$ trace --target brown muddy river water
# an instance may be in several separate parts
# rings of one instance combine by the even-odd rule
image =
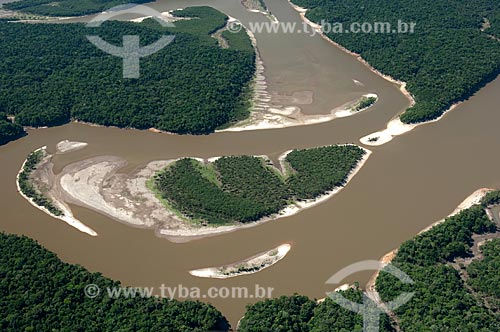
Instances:
[[[233,154],[268,155],[274,159],[286,150],[339,143],[357,143],[360,137],[383,128],[387,122],[407,106],[408,102],[396,86],[375,75],[360,63],[317,36],[256,34],[258,45],[264,62],[271,92],[290,94],[299,91],[313,91],[313,104],[303,106],[304,113],[313,114],[324,113],[367,92],[378,93],[380,99],[373,109],[361,114],[318,125],[268,130],[219,133],[207,136],[180,136],[132,130],[93,127],[81,124],[70,124],[55,128],[31,130],[28,136],[0,148],[0,210],[0,229],[9,233],[24,234],[35,239],[66,262],[77,263],[131,286],[172,286],[199,287],[205,290],[213,286],[246,286],[252,289],[257,285],[275,288],[273,296],[297,292],[320,299],[334,287],[325,285],[327,279],[342,268],[360,260],[377,259],[430,224],[448,215],[466,197],[480,187],[500,187],[500,137],[498,128],[500,124],[500,79],[496,80],[438,122],[423,126],[382,146],[369,148],[374,152],[364,167],[345,189],[328,201],[290,217],[280,219],[252,228],[182,244],[176,244],[155,236],[153,231],[133,228],[84,208],[72,206],[75,216],[96,231],[100,236],[90,237],[34,208],[16,192],[15,177],[28,153],[46,144],[52,152],[56,143],[64,139],[88,142],[89,146],[83,150],[55,157],[56,172],[69,163],[100,155],[114,155],[128,159],[127,171],[153,160],[193,156],[205,158]],[[291,252],[279,263],[259,273],[223,280],[197,278],[189,275],[189,270],[232,263],[284,243],[292,243]],[[162,11],[193,4],[209,4],[246,23],[255,20],[267,20],[261,14],[245,12],[237,0],[222,1],[163,1],[152,5]],[[252,299],[223,299],[209,299],[235,325]],[[300,21],[300,17],[284,0],[269,2],[270,10],[282,21]],[[371,272],[351,276],[346,282],[366,282]],[[353,84],[353,78],[363,83],[364,87]]]

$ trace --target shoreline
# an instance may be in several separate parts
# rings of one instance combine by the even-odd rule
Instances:
[[[324,194],[313,199],[300,202],[295,202],[285,207],[274,215],[264,217],[254,222],[237,225],[225,226],[220,226],[208,234],[186,235],[173,234],[170,232],[160,231],[160,234],[167,237],[170,241],[180,243],[186,242],[210,236],[220,235],[243,229],[255,227],[265,223],[292,216],[297,214],[302,211],[320,204],[328,200],[340,192],[344,188],[345,188],[354,177],[363,167],[368,160],[372,153],[373,152],[363,147],[359,147],[365,151],[365,155],[363,157],[357,164],[355,168],[351,171],[346,179],[344,186],[338,187]],[[279,156],[281,170],[278,169],[283,176],[287,173],[282,162],[288,153],[294,150],[288,150]],[[215,160],[221,157],[214,157],[209,159]],[[353,144],[344,144],[346,145],[357,146]],[[256,156],[259,157],[264,157],[268,158],[268,156]]]
[[[157,236],[166,238],[170,241],[176,243],[182,243],[206,237],[219,235],[260,225],[264,223],[296,214],[303,210],[319,204],[327,200],[345,188],[365,164],[372,152],[364,148],[360,147],[365,153],[348,175],[344,185],[314,199],[290,204],[277,213],[260,219],[251,223],[237,223],[221,226],[203,226],[194,224],[166,207],[161,200],[147,186],[147,182],[156,172],[176,160],[153,161],[126,174],[118,172],[127,164],[126,159],[110,156],[102,156],[90,158],[68,165],[53,179],[52,188],[57,195],[58,205],[64,205],[68,203],[88,208],[113,219],[133,227],[152,229]],[[279,158],[284,158],[288,152],[284,152]],[[212,161],[219,157],[211,157]],[[276,170],[281,172],[277,167],[273,166]]]
[[[400,115],[404,113],[404,111],[398,114],[391,120],[387,124],[386,129],[364,136],[359,140],[362,144],[370,146],[379,146],[387,143],[391,141],[396,137],[405,134],[422,125],[428,124],[439,121],[448,113],[453,110],[464,101],[460,101],[453,104],[436,119],[412,124],[405,124],[400,119]],[[308,9],[295,5],[291,0],[288,1],[292,8],[298,12],[302,20],[317,32],[324,39],[344,52],[354,57],[368,68],[372,72],[386,80],[399,86],[399,89],[402,93],[410,102],[410,107],[414,106],[416,102],[412,94],[406,89],[407,83],[385,74],[375,68],[359,54],[352,51],[331,39],[323,33],[321,26],[309,20],[306,16]]]
[[[375,103],[364,109],[352,113],[352,107],[360,102],[363,98],[371,96],[376,97],[378,102],[378,95],[372,93],[364,94],[360,98],[348,102],[334,108],[329,113],[308,115],[304,114],[298,106],[273,106],[271,103],[272,97],[268,90],[267,79],[265,75],[265,67],[261,58],[257,44],[257,40],[254,34],[240,22],[241,25],[245,30],[251,41],[256,53],[256,69],[255,76],[252,83],[253,89],[252,105],[249,116],[242,120],[232,124],[229,127],[215,130],[215,133],[222,132],[233,132],[287,128],[291,127],[312,125],[324,123],[332,121],[338,118],[342,118],[355,115],[361,113],[370,109]],[[239,22],[238,20],[229,16],[228,22]]]
[[[444,218],[435,222],[418,232],[415,236],[422,234],[430,230],[434,227],[443,223],[447,218],[457,214],[464,210],[469,208],[474,205],[479,204],[482,198],[489,192],[493,191],[495,189],[486,188],[482,188],[477,190],[470,195],[455,208],[451,214]],[[365,288],[366,291],[373,294],[378,294],[375,288],[375,283],[380,271],[376,271],[370,278],[368,282],[366,283]],[[399,247],[387,253],[378,260],[384,266],[390,264],[396,255],[398,251]]]
[[[243,260],[223,266],[198,269],[189,271],[189,274],[196,277],[207,278],[225,279],[243,275],[254,274],[259,272],[274,265],[283,259],[288,254],[291,249],[291,244],[285,243],[275,248],[255,255]]]
[[[81,232],[85,233],[91,236],[97,236],[98,234],[91,228],[87,226],[73,216],[72,211],[63,204],[57,201],[53,201],[62,212],[63,212],[63,216],[58,216],[50,212],[47,208],[37,205],[33,200],[33,199],[25,195],[21,190],[19,183],[19,176],[24,170],[27,159],[25,159],[16,177],[16,182],[17,192],[33,206],[39,210],[56,219],[63,221],[70,226],[75,228]],[[42,150],[46,150],[46,146],[42,147],[33,151],[36,152]]]

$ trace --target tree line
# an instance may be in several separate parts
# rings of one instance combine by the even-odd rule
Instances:
[[[80,266],[64,263],[54,254],[43,248],[33,240],[26,237],[0,233],[0,307],[0,330],[7,332],[51,332],[60,331],[83,332],[134,332],[138,331],[185,332],[228,331],[228,321],[212,305],[195,301],[179,301],[171,299],[163,299],[140,297],[122,297],[114,298],[104,295],[106,288],[121,287],[120,283],[104,277],[99,273],[91,273]],[[96,284],[102,291],[101,295],[91,299],[85,295],[85,287],[90,284]]]
[[[315,198],[337,187],[344,186],[349,174],[365,154],[364,150],[356,146],[347,145],[343,146],[331,146],[300,150],[295,150],[288,154],[285,160],[288,169],[283,176],[270,162],[258,157],[248,156],[232,156],[219,158],[212,164],[205,165],[196,160],[188,158],[182,159],[169,166],[154,177],[153,182],[155,189],[169,204],[188,218],[212,224],[220,224],[237,222],[251,222],[276,213],[295,201]]]
[[[414,97],[416,104],[405,111],[401,116],[403,123],[416,123],[436,119],[454,103],[467,99],[487,83],[495,79],[500,72],[500,42],[489,35],[500,36],[500,2],[487,0],[458,1],[438,0],[423,0],[416,3],[410,0],[390,1],[360,0],[292,0],[295,4],[308,8],[307,17],[315,22],[343,23],[346,28],[353,22],[387,22],[397,31],[399,22],[416,23],[414,33],[335,33],[327,33],[328,37],[350,50],[359,54],[374,67],[383,73],[408,83],[407,88]],[[490,19],[491,28],[481,31],[486,17]]]
[[[87,28],[81,24],[28,24],[0,21],[0,103],[0,109],[10,115],[15,115],[15,121],[18,125],[35,127],[61,125],[73,119],[102,125],[143,129],[155,128],[181,134],[208,134],[221,127],[248,115],[248,87],[255,72],[255,54],[253,48],[248,46],[248,36],[243,32],[234,38],[236,42],[227,49],[220,48],[211,33],[226,25],[227,16],[209,7],[191,7],[175,14],[197,18],[176,22],[176,27],[165,29],[151,19],[140,24],[129,22],[105,22],[100,29]],[[175,41],[157,53],[140,60],[140,79],[123,79],[122,74],[122,59],[106,54],[86,40],[86,35],[98,35],[114,45],[121,45],[123,35],[140,35],[141,45],[150,44],[166,34],[175,34]]]
[[[45,16],[81,16],[101,12],[116,6],[130,3],[130,0],[60,0],[56,2],[49,0],[18,0],[18,1],[7,3],[3,5],[4,9]],[[133,3],[138,4],[152,2],[152,0],[134,0]]]

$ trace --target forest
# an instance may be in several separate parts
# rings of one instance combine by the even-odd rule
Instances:
[[[3,5],[4,8],[9,10],[45,16],[81,16],[101,12],[116,6],[131,3],[129,0],[60,0],[56,2],[52,0],[18,0],[18,1],[7,3]],[[138,4],[152,2],[152,0],[134,0],[133,3]]]
[[[11,141],[19,138],[25,135],[23,128],[18,124],[14,123],[10,120],[8,118],[5,113],[0,112],[0,146],[5,144]]]
[[[23,169],[19,175],[17,182],[22,193],[33,200],[36,205],[46,208],[48,211],[54,215],[59,216],[63,215],[63,212],[54,205],[52,201],[43,195],[31,182],[30,175],[34,171],[45,155],[45,152],[42,150],[38,150],[29,154],[25,162]]]
[[[207,7],[192,7],[174,13],[194,19],[176,22],[176,27],[165,29],[152,19],[140,23],[122,22],[107,22],[99,28],[87,28],[81,24],[25,24],[0,21],[0,107],[6,114],[14,116],[16,124],[33,127],[62,125],[72,119],[101,125],[144,129],[154,128],[181,134],[207,134],[222,126],[241,119],[248,115],[248,88],[255,72],[255,53],[245,32],[233,36],[229,48],[223,50],[210,35],[225,25],[227,17],[214,9]],[[100,35],[104,40],[120,46],[123,35],[140,35],[141,45],[147,45],[159,39],[163,34],[175,34],[175,40],[159,52],[140,60],[141,77],[137,79],[123,79],[122,74],[122,59],[106,54],[86,40],[86,35]]]
[[[499,247],[494,243],[483,247],[486,259],[473,261],[468,267],[460,265],[459,270],[465,270],[471,276],[466,284],[453,264],[456,258],[471,256],[472,235],[492,232],[496,231],[496,225],[489,220],[483,206],[477,205],[454,216],[447,218],[445,222],[401,245],[393,263],[409,275],[415,281],[415,285],[404,285],[387,273],[382,272],[376,282],[376,287],[384,302],[410,289],[416,293],[413,299],[396,311],[401,329],[408,332],[425,330],[430,328],[434,331],[500,331],[500,307],[492,307],[495,301],[484,302],[486,298],[470,291],[466,285],[470,284],[474,289],[483,290],[495,299],[498,305],[499,299],[491,288],[498,284],[499,270],[489,270],[493,267],[498,268]]]
[[[169,208],[173,208],[191,220],[211,224],[224,224],[236,222],[250,222],[277,213],[286,206],[296,201],[315,198],[335,188],[344,186],[348,176],[365,154],[364,150],[356,146],[346,145],[342,146],[331,146],[291,151],[285,159],[287,166],[284,174],[278,171],[271,162],[259,157],[247,156],[232,156],[219,158],[215,162],[206,164],[190,158],[184,158],[172,164],[154,176],[152,180],[154,190],[160,197],[168,202]]]
[[[292,296],[284,296],[274,299],[270,299],[247,306],[245,314],[239,325],[239,332],[260,332],[264,331],[283,332],[363,332],[363,320],[361,316],[341,307],[329,298],[319,303],[304,296],[296,294]],[[362,292],[358,287],[354,287],[345,291],[339,291],[345,298],[358,303],[362,303]],[[385,332],[394,331],[387,316],[382,314],[380,325],[380,332]]]
[[[86,332],[135,332],[139,331],[184,332],[228,331],[228,322],[212,305],[195,301],[182,301],[142,297],[129,298],[121,297],[115,298],[103,295],[92,298],[85,296],[85,286],[92,283],[98,286],[104,291],[108,287],[121,287],[120,283],[104,277],[99,273],[90,273],[81,266],[64,263],[58,257],[27,237],[0,233],[0,317],[0,330],[4,332],[53,332],[57,331]]]
[[[401,116],[402,123],[416,123],[436,119],[455,103],[467,99],[487,83],[496,78],[500,72],[500,41],[491,36],[500,37],[500,2],[489,0],[473,0],[469,1],[453,0],[424,0],[416,2],[409,0],[388,1],[368,0],[292,0],[295,4],[309,9],[306,16],[314,22],[342,23],[346,29],[352,22],[388,22],[397,30],[399,20],[406,23],[416,22],[415,33],[326,33],[329,38],[361,56],[375,68],[385,74],[407,83],[407,89],[414,97],[416,104],[405,111]],[[485,19],[489,20],[491,27],[482,31]]]
[[[481,203],[448,218],[442,223],[406,242],[401,245],[392,263],[410,276],[416,283],[404,284],[390,274],[382,271],[376,281],[376,288],[385,303],[405,292],[415,292],[415,296],[407,303],[395,311],[397,322],[390,320],[386,315],[382,316],[381,331],[394,331],[394,326],[405,332],[427,331],[500,332],[500,239],[496,238],[480,247],[484,257],[477,259],[473,257],[470,249],[473,243],[472,234],[487,234],[497,231],[497,227],[488,217],[485,211],[486,207],[500,203],[500,190],[488,193]],[[362,317],[339,307],[330,297],[320,303],[303,296],[295,295],[262,301],[248,306],[244,317],[240,323],[240,332],[258,332],[262,331],[293,332],[362,331]],[[360,302],[362,294],[356,283],[353,288],[342,292],[343,296],[353,301]],[[468,266],[455,263],[457,258],[474,258]],[[466,282],[461,278],[461,274],[469,276]]]

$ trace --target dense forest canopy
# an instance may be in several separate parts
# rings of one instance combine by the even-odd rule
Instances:
[[[0,145],[2,145],[25,135],[23,128],[18,124],[14,123],[8,119],[5,113],[0,112]]]
[[[401,120],[406,123],[413,123],[431,120],[437,118],[454,103],[468,98],[485,84],[497,77],[500,72],[500,41],[491,36],[500,37],[500,2],[493,0],[424,0],[418,1],[404,0],[390,1],[368,0],[292,0],[295,4],[309,9],[306,16],[315,22],[343,23],[346,28],[353,22],[389,22],[392,27],[397,27],[399,20],[408,23],[415,22],[416,26],[414,33],[358,33],[327,33],[328,37],[354,52],[358,53],[374,67],[383,73],[408,83],[407,88],[415,98],[416,104],[401,115]],[[482,31],[485,19],[489,19],[490,27]]]
[[[381,318],[381,331],[394,331],[394,327],[405,332],[429,331],[494,332],[500,331],[500,239],[496,238],[482,245],[480,249],[484,257],[473,255],[471,248],[475,241],[480,241],[480,236],[499,236],[498,228],[489,218],[484,209],[500,203],[500,191],[488,193],[481,203],[448,218],[442,223],[402,244],[392,263],[410,276],[416,283],[403,285],[396,277],[382,271],[376,281],[376,288],[385,303],[406,292],[415,292],[414,297],[395,311],[395,316],[388,317],[384,315]],[[342,308],[329,298],[320,303],[298,295],[262,301],[248,306],[244,317],[240,322],[240,332],[274,331],[279,332],[299,332],[362,331],[363,325],[362,316],[348,311]],[[353,301],[361,303],[362,294],[356,284],[353,289],[341,292],[343,296]],[[468,266],[460,263],[470,259]]]
[[[283,296],[279,298],[267,300],[248,306],[244,318],[240,321],[239,332],[260,332],[264,331],[283,332],[363,332],[363,317],[341,307],[328,297],[320,303],[304,296],[296,295],[291,296]],[[362,292],[359,288],[355,287],[341,292],[342,296],[353,302],[362,303]],[[380,332],[385,332],[394,331],[386,315],[382,315],[380,323]]]
[[[285,174],[280,173],[270,162],[258,157],[246,156],[221,157],[212,163],[205,164],[190,158],[182,159],[169,166],[153,178],[153,186],[158,195],[168,202],[168,207],[173,208],[190,219],[212,224],[255,221],[263,217],[277,213],[286,206],[296,201],[315,198],[333,189],[344,185],[348,176],[365,154],[364,150],[357,146],[345,145],[323,147],[301,150],[295,150],[288,154],[285,160],[287,167]]]
[[[154,0],[136,0],[132,1],[128,0],[60,0],[56,1],[50,0],[20,0],[13,2],[2,5],[6,9],[27,13],[46,16],[81,16],[101,12],[116,6],[126,4],[133,3],[138,4],[151,2]]]
[[[212,132],[219,127],[240,119],[248,114],[246,90],[255,72],[255,53],[244,30],[232,37],[233,45],[226,49],[220,48],[211,34],[226,24],[227,16],[209,7],[192,7],[175,13],[194,18],[176,22],[176,27],[165,29],[152,19],[140,24],[128,22],[108,22],[98,29],[87,28],[80,24],[28,24],[0,22],[0,108],[10,115],[15,115],[15,122],[24,126],[51,126],[63,124],[72,119],[109,126],[130,127],[141,129],[156,128],[167,131],[184,134],[204,134]],[[116,45],[121,45],[123,35],[140,35],[142,46],[157,41],[163,34],[175,34],[174,42],[158,52],[140,60],[140,79],[123,79],[122,74],[122,59],[102,52],[86,39],[86,35],[99,35],[105,40]]]
[[[64,263],[54,254],[48,251],[29,238],[0,233],[0,330],[4,332],[53,332],[57,331],[86,332],[134,332],[138,331],[185,332],[227,331],[228,322],[212,305],[193,301],[182,302],[169,299],[143,298],[111,298],[107,296],[100,296],[89,298],[85,296],[84,287],[89,284],[96,284],[103,290],[107,287],[119,287],[120,283],[104,277],[98,273],[91,273],[79,266]]]

